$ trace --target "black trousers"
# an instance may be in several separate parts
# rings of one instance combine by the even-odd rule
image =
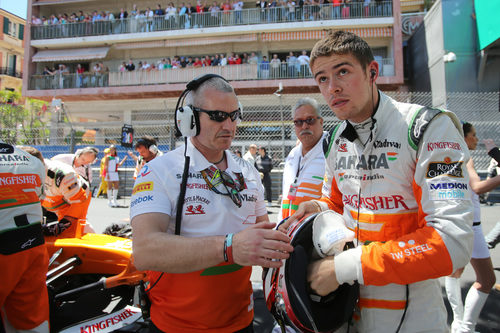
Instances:
[[[272,202],[272,182],[271,178],[270,173],[263,173],[263,175],[264,175],[262,180],[264,188],[265,188],[265,198],[268,202]]]

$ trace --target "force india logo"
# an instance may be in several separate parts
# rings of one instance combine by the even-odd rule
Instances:
[[[427,171],[426,178],[434,178],[438,176],[445,175],[445,174],[451,177],[459,178],[463,178],[462,165],[464,161],[453,161],[447,156],[443,162],[433,162],[429,163],[428,169]]]

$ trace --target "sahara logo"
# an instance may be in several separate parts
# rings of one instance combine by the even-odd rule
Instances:
[[[389,169],[389,161],[393,161],[397,160],[398,153],[394,152],[389,152],[385,153],[381,153],[380,155],[373,155],[371,154],[366,156],[364,155],[359,156],[353,155],[345,156],[341,156],[337,159],[335,167],[337,169],[343,170],[348,169],[369,170],[380,169]]]

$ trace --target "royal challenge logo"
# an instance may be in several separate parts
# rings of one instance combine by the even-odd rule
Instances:
[[[428,169],[426,174],[426,178],[434,178],[443,175],[447,175],[451,177],[459,178],[463,178],[463,173],[462,169],[463,161],[452,161],[449,157],[445,157],[444,161],[434,162],[429,163]]]

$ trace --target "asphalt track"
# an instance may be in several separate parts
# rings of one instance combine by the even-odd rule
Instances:
[[[105,228],[113,223],[129,223],[129,198],[123,198],[117,201],[123,207],[119,208],[110,208],[107,204],[107,199],[101,198],[92,198],[88,213],[88,220],[93,226],[97,233],[102,232]],[[482,311],[476,328],[476,332],[485,333],[500,333],[500,291],[492,290]],[[482,225],[483,231],[486,235],[500,219],[500,204],[498,203],[492,206],[481,205]],[[462,294],[464,300],[468,290],[475,279],[475,275],[472,267],[468,264],[461,279]],[[500,283],[500,243],[496,248],[490,251],[493,264],[498,270],[495,271],[497,283]],[[261,283],[261,268],[255,266],[251,278],[255,285]],[[277,218],[278,206],[268,207],[270,221],[275,222]],[[452,314],[445,296],[444,285],[444,279],[441,278],[442,291],[448,311],[448,323],[451,324]]]

